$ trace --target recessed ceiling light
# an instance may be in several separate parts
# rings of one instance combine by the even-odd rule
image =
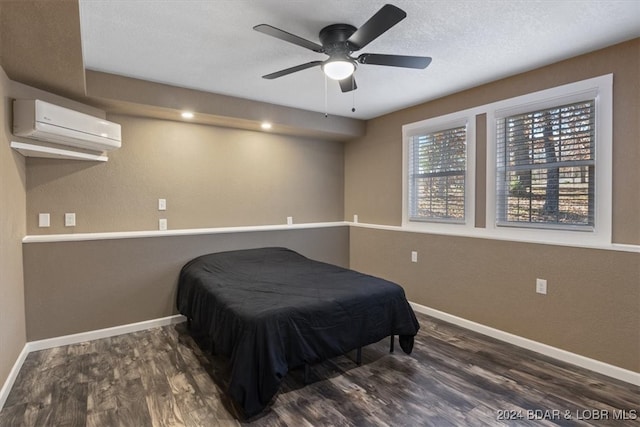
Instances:
[[[261,128],[265,130],[268,130],[272,128],[272,124],[268,122],[264,122],[261,124]]]
[[[181,113],[182,118],[188,119],[192,119],[194,116],[195,115],[191,112],[186,111]]]

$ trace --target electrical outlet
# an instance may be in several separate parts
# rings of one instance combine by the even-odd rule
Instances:
[[[355,214],[353,216],[353,223],[358,223],[359,219],[358,220],[358,216],[359,215]]]
[[[76,217],[75,213],[65,213],[65,218],[64,216],[65,222],[65,226],[70,227],[76,226]]]
[[[536,280],[536,292],[540,294],[547,294],[547,280],[538,278]]]
[[[159,219],[159,230],[163,231],[167,230],[167,219]]]
[[[158,199],[158,210],[160,211],[164,211],[167,209],[166,200],[167,199]]]
[[[411,254],[411,260],[413,263],[417,263],[418,261],[418,252],[416,251],[412,251]]]
[[[293,218],[292,216],[288,216],[287,219],[287,225],[292,225],[293,223]]]

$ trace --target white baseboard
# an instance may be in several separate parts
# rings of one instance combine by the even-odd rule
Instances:
[[[99,339],[116,336],[129,333],[148,329],[176,324],[186,321],[186,317],[179,315],[172,316],[102,329],[58,337],[49,339],[27,342],[10,372],[4,384],[0,390],[0,410],[3,408],[10,391],[23,364],[26,358],[30,352]]]
[[[487,326],[415,303],[409,302],[416,312],[422,313],[473,331],[544,355],[549,357],[611,377],[635,385],[640,386],[640,373],[625,369],[545,344],[515,335],[504,331]]]
[[[565,362],[588,369],[619,380],[640,386],[640,373],[631,371],[531,340],[437,310],[415,303],[411,302],[412,307],[416,311],[482,334],[550,357]],[[133,332],[180,323],[187,320],[181,314],[162,318],[130,324],[47,339],[29,342],[23,348],[0,391],[0,410],[3,408],[10,391],[25,360],[30,352],[120,335]]]
[[[9,374],[2,387],[0,390],[0,411],[3,407],[9,395],[10,391],[27,356],[29,352],[26,345],[25,345],[9,373]]]

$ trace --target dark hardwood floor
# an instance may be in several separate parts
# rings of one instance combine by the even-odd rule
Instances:
[[[463,426],[530,425],[640,425],[640,388],[568,365],[419,314],[421,328],[412,354],[388,353],[388,340],[363,348],[361,367],[353,363],[354,353],[339,357],[311,367],[309,386],[303,384],[303,369],[290,372],[270,407],[260,416],[250,420],[236,421],[232,406],[221,391],[226,383],[226,360],[208,354],[206,341],[188,331],[185,324],[155,329],[31,353],[27,358],[0,414],[0,426],[219,426],[240,425],[263,426]]]

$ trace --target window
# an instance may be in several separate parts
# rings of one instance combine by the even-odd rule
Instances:
[[[485,107],[487,112],[487,144],[486,231],[488,235],[508,239],[543,243],[593,246],[611,244],[612,194],[612,135],[613,107],[612,96],[613,76],[609,74],[532,93],[494,103]]]
[[[467,156],[467,127],[466,122],[459,122],[436,128],[418,128],[407,134],[408,164],[408,221],[419,221],[465,223]]]
[[[403,126],[403,184],[402,227],[410,231],[540,243],[590,247],[611,245],[612,171],[613,75],[609,74],[478,106]],[[483,131],[476,141],[476,126]],[[484,150],[476,161],[477,148]]]
[[[497,224],[553,228],[567,228],[593,230],[595,201],[595,99],[588,99],[584,101],[521,113],[497,119],[496,123],[497,153]]]

